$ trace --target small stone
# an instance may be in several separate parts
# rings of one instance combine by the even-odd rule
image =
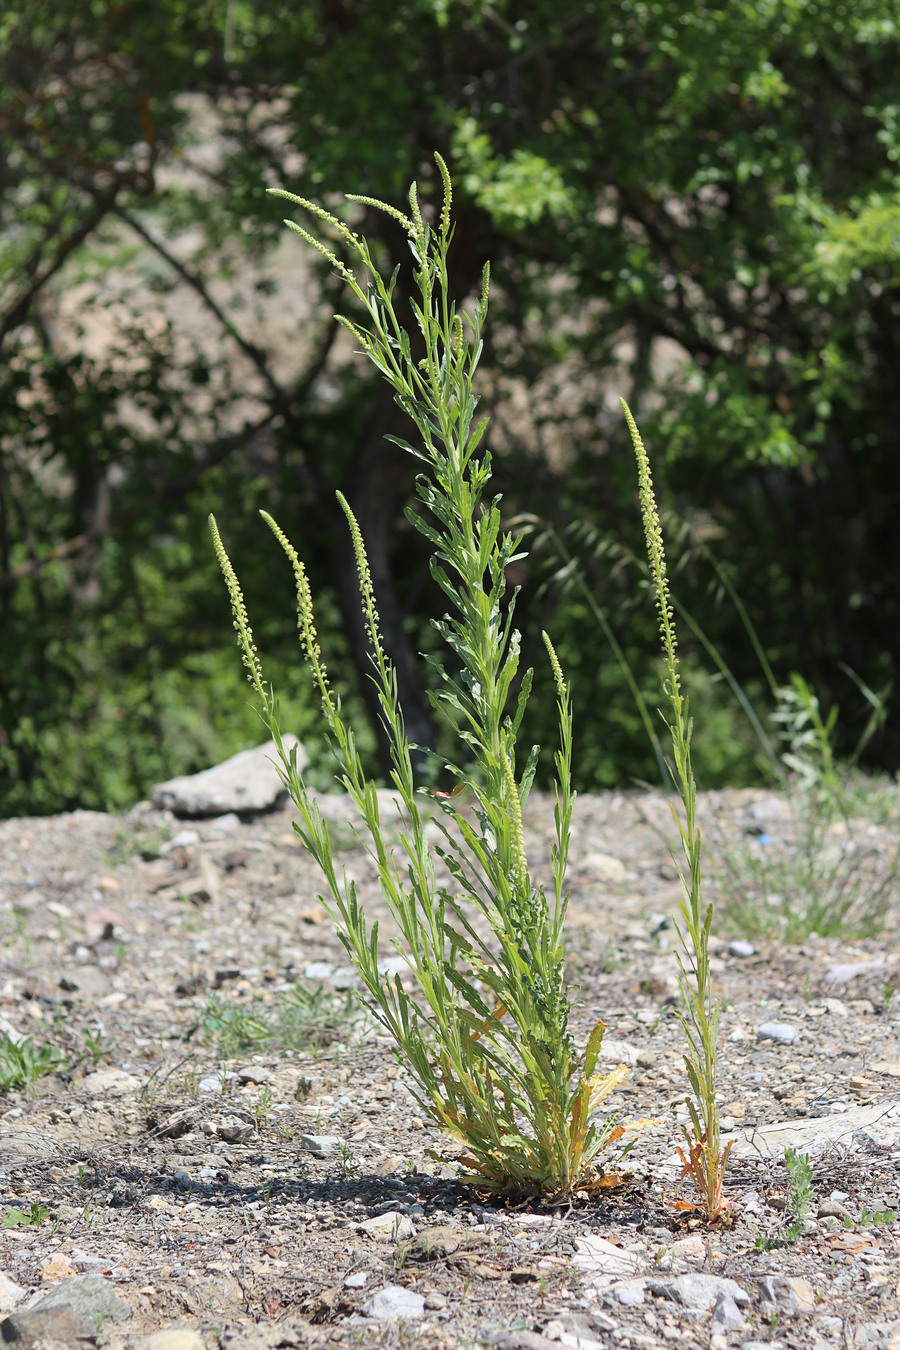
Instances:
[[[239,816],[233,812],[229,812],[210,820],[210,828],[221,834],[230,835],[234,833],[240,829],[242,823]]]
[[[77,1273],[75,1268],[65,1255],[59,1254],[41,1261],[40,1276],[42,1283],[54,1284],[63,1279],[74,1277]]]
[[[14,1281],[4,1272],[0,1271],[0,1312],[8,1313],[12,1310],[25,1294],[25,1290]]]
[[[621,885],[627,880],[627,870],[621,860],[612,855],[597,851],[593,851],[584,856],[583,867],[592,873],[596,880],[611,885]]]
[[[750,942],[742,940],[737,940],[729,942],[728,950],[731,955],[740,958],[748,958],[755,955],[756,949]]]
[[[832,964],[827,967],[823,977],[824,983],[837,986],[846,984],[859,976],[883,969],[886,965],[886,961],[882,957],[870,960],[852,963],[838,963]]]
[[[720,1292],[715,1303],[712,1316],[711,1327],[714,1332],[725,1332],[739,1328],[745,1324],[745,1320],[733,1298],[724,1293]]]
[[[415,1236],[415,1229],[410,1219],[398,1211],[388,1211],[361,1222],[357,1225],[357,1231],[366,1235],[377,1241],[396,1242],[407,1241]]]
[[[706,1245],[701,1237],[697,1234],[675,1241],[669,1249],[672,1257],[678,1259],[702,1261],[707,1257]]]
[[[230,1084],[236,1081],[236,1074],[232,1071],[205,1076],[198,1081],[198,1091],[204,1093],[220,1093],[227,1090]]]
[[[796,1037],[796,1029],[791,1025],[786,1023],[766,1022],[757,1027],[757,1038],[762,1039],[768,1039],[780,1044],[788,1045],[792,1044]]]
[[[456,1230],[447,1226],[437,1226],[420,1232],[407,1250],[407,1262],[424,1262],[445,1260],[459,1249],[461,1242],[461,1234]]]
[[[325,962],[315,962],[309,964],[304,967],[303,974],[304,978],[310,980],[329,980],[334,972],[334,968],[332,964]]]
[[[638,1266],[638,1258],[634,1253],[626,1252],[598,1236],[587,1235],[576,1240],[576,1252],[571,1259],[571,1263],[579,1269],[589,1274],[632,1275],[636,1273]]]
[[[330,1135],[318,1135],[302,1134],[300,1140],[301,1145],[316,1158],[325,1159],[329,1158],[339,1151],[345,1142],[342,1137]]]
[[[204,1344],[198,1333],[192,1329],[170,1328],[159,1331],[144,1338],[137,1339],[135,1343],[135,1350],[204,1350]]]
[[[170,839],[161,844],[158,851],[161,856],[166,856],[178,848],[185,849],[193,847],[199,844],[200,840],[198,832],[193,829],[186,828],[178,832]]]
[[[364,1315],[376,1320],[418,1319],[424,1315],[425,1301],[423,1296],[401,1286],[387,1285],[364,1304],[362,1310]]]
[[[215,1133],[222,1141],[233,1143],[243,1143],[252,1138],[255,1132],[255,1128],[253,1124],[235,1115],[226,1115],[215,1123]]]
[[[346,1276],[343,1282],[345,1288],[356,1289],[364,1287],[369,1278],[369,1272],[365,1271],[357,1271]]]
[[[852,1225],[855,1221],[851,1212],[842,1202],[832,1199],[824,1199],[818,1204],[817,1213],[817,1218],[834,1217]]]
[[[617,1039],[604,1039],[601,1043],[599,1055],[601,1061],[623,1063],[629,1067],[634,1067],[638,1061],[638,1050],[625,1040]]]
[[[642,1304],[646,1301],[645,1297],[646,1279],[634,1279],[620,1282],[613,1286],[611,1292],[614,1299],[623,1306],[636,1306]]]
[[[112,1097],[119,1097],[140,1090],[143,1084],[141,1079],[118,1069],[109,1069],[97,1071],[86,1076],[83,1082],[83,1086],[86,1091],[95,1094],[102,1094]]]
[[[812,1284],[803,1277],[790,1277],[776,1281],[776,1288],[778,1295],[778,1303],[785,1311],[793,1313],[812,1311],[816,1305],[816,1295]]]

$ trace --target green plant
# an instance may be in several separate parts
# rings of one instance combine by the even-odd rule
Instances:
[[[701,887],[701,836],[696,820],[696,786],[691,761],[692,724],[687,699],[681,688],[673,614],[670,602],[663,537],[654,493],[649,459],[628,405],[621,401],[638,463],[640,503],[647,551],[659,617],[661,639],[667,671],[664,688],[672,719],[667,722],[672,744],[671,778],[681,798],[684,819],[673,808],[686,868],[678,868],[682,891],[679,903],[681,922],[675,925],[685,958],[679,953],[679,975],[683,1004],[679,1012],[688,1045],[684,1060],[692,1092],[688,1100],[689,1126],[682,1129],[687,1152],[678,1149],[683,1165],[682,1177],[691,1176],[709,1220],[717,1218],[724,1210],[723,1178],[732,1143],[722,1146],[716,1090],[717,1080],[717,1047],[720,1005],[712,993],[708,946],[714,906],[704,903]]]
[[[353,1150],[349,1143],[342,1141],[339,1153],[339,1163],[342,1174],[346,1179],[359,1174],[360,1169],[355,1157]]]
[[[865,1227],[882,1224],[893,1224],[897,1218],[896,1212],[890,1206],[883,1209],[876,1208],[872,1209],[863,1208],[860,1218],[860,1225]]]
[[[768,1251],[793,1241],[803,1234],[814,1200],[814,1193],[812,1188],[813,1174],[812,1164],[808,1155],[789,1147],[785,1149],[784,1159],[789,1178],[789,1206],[794,1220],[779,1236],[772,1238],[760,1238],[756,1240],[756,1249],[762,1251]]]
[[[113,1042],[104,1040],[102,1027],[98,1023],[96,1027],[87,1027],[83,1030],[82,1037],[92,1066],[96,1066],[100,1061],[113,1047]]]
[[[275,1003],[257,1001],[244,1007],[213,996],[207,1001],[200,1021],[206,1042],[214,1045],[228,1059],[255,1049],[319,1049],[348,1034],[358,1020],[359,1010],[353,995],[331,993],[320,987],[310,989],[296,981],[289,989],[280,992]]]
[[[18,1041],[5,1034],[0,1039],[0,1090],[15,1090],[33,1086],[39,1078],[52,1072],[63,1064],[65,1058],[56,1047],[48,1044],[36,1048],[32,1037],[25,1037]]]
[[[362,309],[366,323],[339,319],[391,386],[397,403],[414,422],[419,443],[395,442],[426,466],[416,483],[419,506],[408,518],[432,548],[431,572],[452,610],[433,624],[459,669],[451,674],[432,656],[439,683],[435,703],[457,734],[460,761],[445,764],[455,785],[451,793],[425,793],[443,813],[440,845],[428,838],[426,802],[417,790],[394,669],[384,648],[365,547],[354,513],[339,493],[352,538],[375,689],[391,756],[391,785],[402,811],[401,868],[385,842],[377,792],[361,761],[355,734],[331,688],[319,648],[309,582],[296,552],[271,517],[264,516],[293,565],[301,645],[318,691],[341,783],[357,807],[389,910],[400,931],[417,1000],[397,975],[392,981],[378,971],[377,924],[369,925],[351,878],[338,876],[329,829],[281,738],[277,705],[262,671],[237,577],[211,518],[214,543],[227,585],[244,662],[281,760],[283,780],[301,816],[294,828],[322,870],[329,892],[325,904],[369,995],[371,1009],[411,1070],[419,1105],[440,1128],[465,1146],[464,1164],[480,1185],[498,1190],[559,1194],[604,1183],[598,1155],[624,1132],[611,1119],[593,1120],[597,1108],[628,1070],[595,1073],[605,1026],[599,1020],[579,1055],[569,1034],[562,933],[567,901],[565,878],[573,795],[571,787],[572,721],[568,687],[549,638],[544,638],[556,687],[560,741],[555,760],[557,793],[552,902],[532,879],[526,859],[522,814],[537,766],[537,747],[521,763],[516,744],[533,677],[527,671],[511,708],[521,640],[513,627],[514,596],[508,597],[507,568],[521,556],[519,539],[502,528],[498,501],[483,502],[491,471],[489,455],[475,457],[488,420],[477,421],[473,384],[488,306],[488,268],[473,314],[459,313],[449,294],[447,256],[451,238],[451,185],[444,161],[437,155],[444,197],[433,229],[422,217],[415,184],[410,191],[410,214],[362,196],[348,199],[387,213],[407,234],[415,265],[415,337],[401,323],[395,306],[396,272],[385,282],[372,260],[367,241],[322,208],[286,192],[277,193],[310,213],[335,237],[333,249],[292,221],[286,222],[329,261]],[[436,863],[445,865],[457,885],[456,895],[437,880]],[[455,800],[464,788],[472,799],[474,822]],[[340,248],[363,274],[362,283],[335,250]]]
[[[7,1211],[2,1220],[2,1227],[9,1228],[24,1226],[41,1226],[50,1216],[50,1210],[39,1202],[33,1201],[27,1211],[14,1206]]]
[[[264,1084],[259,1094],[254,1107],[254,1112],[257,1124],[257,1128],[261,1131],[267,1124],[274,1100],[273,1094],[269,1084]]]

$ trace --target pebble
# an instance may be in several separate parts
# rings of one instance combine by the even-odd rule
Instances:
[[[334,971],[334,966],[326,962],[314,962],[308,964],[304,967],[303,974],[304,978],[310,980],[320,980],[322,981],[330,979]]]
[[[425,1301],[423,1296],[409,1289],[399,1286],[387,1285],[364,1304],[362,1310],[364,1315],[376,1320],[418,1319],[424,1315]]]
[[[744,1326],[745,1320],[735,1300],[727,1294],[720,1292],[714,1306],[711,1322],[711,1329],[715,1332],[725,1332],[737,1329]]]
[[[14,1281],[4,1272],[0,1271],[0,1312],[10,1312],[25,1294],[25,1290]]]
[[[584,856],[583,867],[592,873],[595,879],[608,884],[617,885],[624,883],[627,878],[627,868],[619,859],[612,855],[597,851],[593,851]]]
[[[758,1025],[757,1030],[757,1038],[772,1040],[779,1044],[791,1045],[796,1037],[796,1029],[791,1025],[786,1023],[769,1022]]]
[[[320,1135],[302,1134],[299,1141],[304,1149],[315,1157],[322,1159],[330,1158],[344,1146],[345,1142],[342,1137],[331,1135]]]
[[[141,1089],[143,1084],[140,1078],[117,1069],[109,1069],[97,1071],[86,1076],[83,1082],[84,1089],[88,1092],[96,1094],[102,1093],[112,1097],[123,1096]]]
[[[204,1350],[204,1344],[198,1333],[194,1330],[179,1328],[170,1328],[159,1331],[144,1338],[139,1338],[134,1342],[135,1350]]]
[[[638,1257],[633,1253],[627,1252],[598,1236],[589,1235],[575,1240],[576,1252],[571,1259],[572,1265],[589,1274],[630,1275],[636,1273],[638,1266]]]
[[[729,943],[728,950],[731,955],[740,958],[748,958],[755,955],[756,949],[750,942],[742,940],[734,940]]]
[[[249,1141],[255,1133],[255,1125],[236,1115],[227,1115],[215,1122],[215,1134],[225,1142],[236,1143],[243,1143]]]
[[[707,1254],[706,1245],[701,1237],[697,1235],[692,1235],[674,1242],[669,1250],[672,1257],[689,1260],[705,1260]]]
[[[241,819],[235,812],[228,812],[209,821],[210,828],[221,834],[234,834],[241,826]]]
[[[356,1230],[378,1241],[401,1242],[415,1237],[415,1226],[406,1215],[396,1210],[392,1210],[372,1217],[359,1223]]]
[[[870,960],[852,963],[837,963],[827,966],[823,977],[824,983],[832,985],[842,985],[859,976],[883,969],[887,964],[883,957]]]
[[[357,1271],[346,1276],[343,1282],[344,1287],[353,1289],[362,1288],[367,1282],[369,1278],[369,1272],[365,1271]]]
[[[200,1079],[197,1086],[200,1093],[220,1093],[227,1090],[229,1085],[236,1081],[236,1075],[232,1070],[207,1076]]]

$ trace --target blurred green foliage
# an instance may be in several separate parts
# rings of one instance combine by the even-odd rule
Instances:
[[[427,619],[439,602],[403,508],[411,489],[407,464],[382,437],[405,432],[402,418],[333,337],[334,286],[286,246],[270,184],[325,200],[349,188],[397,201],[414,176],[429,199],[431,151],[448,157],[459,192],[453,283],[465,295],[490,256],[495,280],[491,344],[482,366],[497,478],[510,515],[528,513],[566,537],[584,523],[625,551],[638,541],[631,461],[614,396],[629,398],[655,460],[660,497],[686,524],[674,586],[745,685],[760,674],[743,626],[693,543],[708,540],[734,579],[780,676],[800,668],[824,704],[845,704],[843,749],[853,745],[868,712],[841,662],[878,691],[894,679],[900,623],[900,384],[900,17],[888,0],[751,0],[688,8],[672,0],[285,0],[271,4],[14,0],[0,16],[0,756],[0,813],[127,805],[159,778],[201,766],[259,738],[255,716],[245,706],[202,520],[213,509],[237,555],[267,661],[288,708],[284,723],[315,744],[316,708],[294,655],[288,579],[255,520],[256,507],[271,508],[309,562],[331,659],[349,697],[369,700],[350,556],[334,506],[334,488],[345,491],[363,527],[412,738],[436,738],[416,651],[429,644]],[[546,624],[574,676],[581,787],[656,776],[631,695],[602,635],[555,577],[561,561],[545,548],[518,575],[526,647]],[[697,768],[704,783],[746,781],[759,771],[753,738],[699,651],[687,664],[697,695]],[[652,618],[631,574],[601,560],[585,563],[652,709],[658,704]],[[399,230],[366,212],[361,223],[389,263],[409,263]],[[892,722],[865,750],[870,764],[897,768],[900,731]],[[534,734],[552,717],[552,691],[538,664]]]

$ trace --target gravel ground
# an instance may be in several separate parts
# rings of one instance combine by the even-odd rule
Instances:
[[[609,1024],[604,1052],[631,1069],[611,1104],[621,1120],[652,1116],[628,1158],[629,1180],[597,1199],[513,1208],[484,1202],[459,1182],[449,1149],[421,1116],[386,1040],[351,998],[352,973],[316,899],[316,872],[293,837],[289,809],[254,818],[183,822],[144,804],[122,818],[90,813],[0,823],[0,1031],[57,1048],[62,1061],[27,1090],[0,1092],[0,1306],[4,1341],[129,1346],[156,1333],[151,1350],[309,1345],[540,1348],[668,1345],[900,1349],[900,1220],[900,965],[895,909],[878,938],[853,943],[814,936],[790,947],[754,938],[741,946],[723,927],[713,943],[715,979],[723,1000],[721,1107],[734,1146],[726,1184],[732,1222],[710,1228],[675,1201],[689,1195],[674,1148],[685,1093],[672,921],[679,888],[669,854],[672,814],[661,795],[608,793],[577,801],[568,932],[578,1035],[600,1016]],[[747,790],[704,795],[700,815],[713,848],[754,849],[788,827],[784,801]],[[852,824],[853,885],[890,874],[900,830],[890,810]],[[394,955],[372,868],[342,817],[342,802],[325,799],[364,903],[383,920],[384,957]],[[783,1242],[791,1216],[785,1145],[812,1154],[812,1204],[802,1236]],[[553,802],[535,795],[528,812],[529,857],[538,872],[547,867]],[[70,1319],[81,1300],[89,1322]]]

